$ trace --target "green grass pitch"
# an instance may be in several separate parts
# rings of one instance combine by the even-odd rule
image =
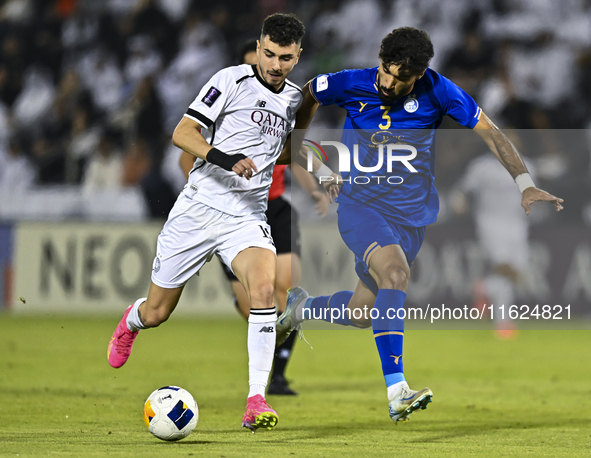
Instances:
[[[405,372],[413,388],[431,387],[435,398],[427,410],[414,413],[409,423],[396,425],[388,418],[385,388],[371,333],[366,331],[308,331],[306,336],[315,349],[298,340],[288,374],[299,397],[268,397],[281,418],[275,430],[252,433],[239,429],[247,392],[246,324],[238,319],[191,319],[174,317],[158,329],[141,332],[127,366],[117,370],[108,367],[105,348],[119,317],[104,318],[22,317],[0,316],[0,456],[142,457],[195,456],[229,457],[424,456],[566,457],[591,456],[591,334],[587,331],[522,331],[514,341],[500,341],[489,331],[408,331],[405,340]],[[196,431],[184,440],[173,444],[160,441],[148,433],[142,419],[143,403],[152,390],[172,383],[191,391],[200,406],[200,418]]]

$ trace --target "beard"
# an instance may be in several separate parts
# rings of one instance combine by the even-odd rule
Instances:
[[[396,96],[397,95],[388,96],[384,95],[381,89],[381,87],[378,91],[378,95],[380,99],[384,104],[389,105],[390,105],[397,101],[400,97]]]
[[[386,104],[390,105],[398,100],[400,97],[394,94],[390,95],[386,95],[382,92],[384,88],[381,85],[379,74],[377,78],[378,95],[381,101],[385,103]]]

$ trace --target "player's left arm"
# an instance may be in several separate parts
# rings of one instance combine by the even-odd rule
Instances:
[[[528,216],[530,212],[530,205],[535,202],[542,201],[548,201],[552,203],[557,211],[563,210],[562,199],[552,195],[547,192],[536,187],[528,172],[527,168],[520,155],[512,143],[498,127],[482,112],[480,118],[474,128],[476,132],[486,143],[489,148],[511,175],[522,192],[522,200],[521,204]]]
[[[304,190],[305,189],[316,203],[316,212],[323,217],[327,215],[329,206],[329,199],[326,193],[322,191],[318,188],[317,180],[298,164],[294,162],[291,166],[292,175]]]
[[[294,129],[289,135],[283,149],[282,153],[277,161],[277,164],[289,165],[292,161],[292,145],[298,148],[302,143],[304,135],[312,120],[316,111],[320,105],[313,95],[310,90],[310,81],[302,89],[302,102],[296,113],[296,121]],[[305,168],[306,164],[305,155],[298,155],[293,159]]]
[[[179,159],[179,164],[186,178],[188,179],[190,173],[193,167],[194,167],[195,157],[189,153],[185,152],[187,151],[182,151],[180,156]]]
[[[280,156],[277,161],[277,164],[287,164],[296,163],[306,170],[307,166],[307,152],[302,146],[305,133],[309,126],[320,104],[313,94],[310,88],[311,81],[302,88],[303,97],[302,102],[296,113],[296,121],[294,129],[289,135]],[[339,188],[342,184],[342,177],[331,170],[317,158],[313,156],[312,161],[312,173],[316,176],[324,176],[322,184],[326,192],[331,203],[338,196]],[[297,148],[298,154],[292,156],[292,147]]]

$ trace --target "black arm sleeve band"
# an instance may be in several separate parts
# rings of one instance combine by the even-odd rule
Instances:
[[[245,154],[237,153],[239,154],[230,155],[226,154],[215,148],[212,148],[207,154],[206,159],[207,161],[220,167],[228,171],[232,171],[234,165],[241,160],[246,158]]]

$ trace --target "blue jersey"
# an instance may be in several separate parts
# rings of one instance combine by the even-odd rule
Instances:
[[[377,67],[357,70],[345,70],[337,73],[320,75],[310,83],[310,90],[318,102],[323,105],[337,104],[348,111],[341,141],[349,150],[350,164],[346,168],[339,167],[345,183],[336,202],[368,205],[399,224],[415,227],[421,227],[435,222],[439,208],[439,201],[434,182],[435,160],[435,130],[441,123],[444,115],[448,115],[462,125],[473,129],[480,117],[481,110],[470,96],[449,80],[431,69],[427,69],[423,77],[417,81],[409,94],[387,106],[378,96],[377,79]]]

